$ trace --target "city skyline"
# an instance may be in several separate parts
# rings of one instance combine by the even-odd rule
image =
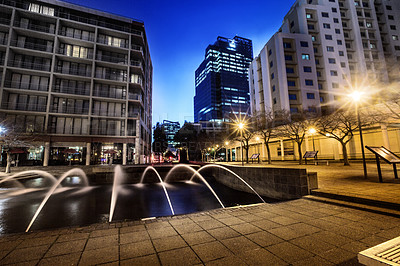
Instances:
[[[118,5],[109,5],[110,2],[89,0],[85,2],[74,0],[68,2],[109,12],[143,21],[147,30],[148,41],[154,69],[153,80],[153,125],[164,120],[179,121],[182,126],[185,120],[193,121],[193,97],[195,93],[195,82],[194,73],[199,64],[204,58],[204,48],[211,43],[219,36],[233,36],[238,35],[253,41],[253,53],[258,54],[270,37],[278,30],[283,18],[295,1],[291,0],[285,0],[277,2],[268,2],[250,1],[244,6],[240,1],[202,2],[203,8],[195,7],[191,3],[180,1],[174,3],[159,1],[137,1],[133,2],[122,0],[118,1]],[[239,19],[229,18],[229,14],[240,14]]]

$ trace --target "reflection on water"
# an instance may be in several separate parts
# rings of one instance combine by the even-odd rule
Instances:
[[[31,230],[71,226],[86,225],[106,221],[109,213],[112,186],[95,186],[97,187],[73,188],[59,188],[49,200],[33,225]],[[123,185],[117,200],[113,221],[129,219],[138,219],[156,216],[168,216],[172,214],[161,184],[156,184]],[[24,194],[0,199],[0,233],[23,232],[26,228],[46,194],[47,190],[31,190]],[[219,208],[219,203],[204,184],[180,182],[166,185],[176,214],[183,214]],[[255,195],[233,190],[215,182],[210,182],[212,186],[226,207],[231,206],[259,203],[260,199]]]

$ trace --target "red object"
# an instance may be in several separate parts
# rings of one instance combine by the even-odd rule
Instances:
[[[27,152],[21,149],[13,149],[9,151],[11,154],[20,154],[25,153]]]
[[[74,149],[67,149],[61,152],[66,153],[73,154],[78,153],[78,151]]]
[[[103,153],[106,154],[114,154],[119,153],[117,151],[109,149],[109,150],[104,151]]]

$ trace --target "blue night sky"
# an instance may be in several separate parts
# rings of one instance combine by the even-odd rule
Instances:
[[[232,38],[236,35],[253,40],[253,54],[257,55],[268,40],[279,28],[284,16],[296,0],[282,0],[278,1],[262,0],[255,1],[223,0],[216,1],[206,0],[198,1],[188,0],[184,1],[180,0],[165,1],[159,0],[116,0],[112,1],[100,0],[69,0],[69,2],[144,21],[153,65],[153,124],[166,119],[174,121],[179,121],[182,125],[185,120],[193,122],[193,99],[195,91],[194,80],[195,71],[204,58],[205,49],[210,44],[214,43],[218,36]]]

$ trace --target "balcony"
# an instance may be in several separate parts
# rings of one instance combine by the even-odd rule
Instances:
[[[131,111],[130,112],[129,110],[128,115],[129,118],[133,118],[138,119],[140,115],[139,112]]]
[[[81,34],[79,39],[77,35],[76,37],[73,32],[69,32],[64,30],[59,30],[59,35],[60,35],[71,38],[87,41],[92,42],[94,42],[95,39],[93,35],[87,35],[89,36],[82,35]]]
[[[121,109],[121,111],[117,112],[119,111],[93,111],[92,114],[94,116],[112,117],[125,117],[125,111],[124,113]]]
[[[16,21],[15,20],[14,26],[22,28],[31,30],[36,31],[53,34],[55,33],[54,26],[53,24],[53,27],[49,27],[37,25],[29,24],[24,22]]]
[[[94,90],[93,92],[93,96],[96,97],[110,98],[119,99],[126,99],[126,97],[125,92],[119,93],[115,91],[107,90]]]
[[[21,103],[7,102],[3,102],[2,105],[2,109],[11,110],[23,111],[42,112],[46,112],[46,105],[37,104]]]
[[[8,38],[6,37],[2,38],[0,38],[0,45],[7,45],[8,41]]]
[[[67,54],[67,49],[65,48],[58,48],[57,51],[58,54],[67,56],[75,58],[84,59],[93,59],[93,51],[88,51],[85,53],[81,51],[80,54],[74,54],[71,50],[72,54]]]
[[[140,101],[142,100],[142,96],[140,94],[130,93],[128,95],[128,99],[131,100],[135,100]]]
[[[29,42],[25,42],[16,40],[12,40],[11,42],[11,46],[17,47],[34,50],[47,52],[52,53],[53,49],[53,46]]]
[[[90,95],[90,90],[88,87],[87,89],[83,88],[72,87],[56,85],[53,90],[53,92],[58,93],[70,94],[77,95]]]
[[[127,49],[128,48],[129,48],[128,42],[126,40],[125,43],[113,43],[115,42],[110,43],[106,38],[101,38],[99,37],[97,41],[97,43],[98,43],[114,47]]]
[[[127,65],[128,64],[128,60],[126,58],[122,58],[114,56],[100,55],[99,54],[96,56],[96,60],[107,62],[119,64],[123,65]]]
[[[10,19],[1,17],[0,20],[0,24],[6,25],[10,25],[11,20]]]
[[[88,115],[89,109],[87,108],[78,108],[75,106],[63,106],[62,108],[54,107],[52,108],[51,112],[56,113],[71,114]]]
[[[30,82],[31,83],[23,82],[17,82],[9,80],[5,80],[5,87],[7,88],[20,89],[25,90],[40,91],[47,92],[49,87],[48,88],[48,84],[41,84]]]
[[[9,60],[8,65],[9,66],[13,67],[29,69],[43,71],[50,71],[51,66],[50,62],[49,64],[36,63],[13,60]]]

